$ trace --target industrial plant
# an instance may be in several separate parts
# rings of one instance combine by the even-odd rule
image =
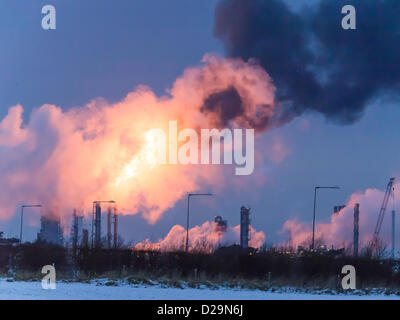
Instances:
[[[386,188],[381,205],[377,210],[377,220],[374,232],[368,235],[369,243],[359,241],[364,234],[359,232],[364,220],[362,203],[353,201],[346,204],[333,206],[330,217],[343,219],[345,210],[348,225],[347,234],[351,230],[352,244],[348,242],[342,246],[334,246],[315,236],[323,226],[313,223],[313,233],[309,233],[305,241],[294,246],[291,229],[288,242],[268,246],[263,232],[256,232],[256,225],[252,225],[253,209],[245,205],[239,206],[231,222],[219,215],[199,226],[190,227],[190,203],[188,199],[187,216],[187,230],[178,224],[162,239],[155,243],[148,241],[138,244],[121,245],[118,228],[120,220],[116,201],[93,201],[91,213],[85,216],[81,210],[75,208],[70,214],[70,223],[66,226],[58,211],[52,207],[48,209],[41,205],[23,205],[21,209],[21,229],[20,238],[4,238],[0,232],[0,268],[11,274],[28,270],[36,270],[44,264],[56,265],[58,272],[68,279],[76,279],[83,275],[99,275],[109,272],[116,272],[120,277],[145,273],[149,279],[178,276],[182,279],[193,279],[198,282],[200,272],[205,279],[230,278],[256,279],[264,286],[270,287],[273,279],[282,285],[291,284],[292,279],[301,279],[302,283],[313,283],[316,274],[323,279],[329,279],[335,289],[340,285],[335,283],[338,268],[346,264],[356,265],[358,269],[368,275],[371,268],[379,271],[379,282],[388,281],[394,285],[399,285],[395,271],[399,264],[395,252],[395,210],[391,211],[391,242],[390,255],[384,254],[386,250],[382,244],[381,233],[384,217],[391,198],[394,202],[394,178],[390,178]],[[25,209],[30,206],[40,208],[40,229],[34,242],[22,241],[24,232],[23,218]],[[362,276],[364,286],[377,279],[369,276]],[[212,195],[209,193],[189,193],[188,197],[196,195]]]
[[[346,204],[337,203],[328,210],[332,221],[342,221],[334,226],[342,238],[324,238],[327,224],[316,220],[318,204],[317,191],[324,188],[339,189],[335,186],[315,186],[314,191],[314,201],[313,220],[305,225],[297,222],[294,228],[283,229],[289,241],[273,244],[253,221],[258,209],[245,205],[238,206],[232,215],[219,214],[200,225],[190,225],[190,206],[192,197],[205,196],[216,196],[210,193],[187,193],[186,228],[179,224],[174,225],[164,238],[154,241],[148,239],[134,243],[123,243],[119,228],[121,219],[116,200],[93,200],[89,214],[81,208],[75,208],[68,214],[61,214],[58,207],[34,203],[21,205],[20,226],[20,236],[9,238],[0,233],[0,270],[9,275],[35,273],[44,265],[57,266],[57,273],[68,279],[86,279],[108,274],[126,279],[135,283],[151,279],[178,278],[183,281],[198,283],[208,283],[227,279],[232,282],[255,281],[263,288],[270,288],[273,283],[283,286],[298,286],[315,285],[315,276],[328,282],[336,290],[341,289],[337,279],[338,270],[344,265],[356,265],[363,287],[376,282],[400,287],[400,279],[397,272],[400,262],[396,256],[395,244],[396,236],[394,204],[391,211],[390,248],[386,248],[389,221],[385,220],[387,210],[394,198],[395,177],[389,179],[384,192],[376,192],[377,208],[371,208],[362,198],[353,196]],[[29,242],[24,217],[28,208],[35,208],[40,215],[40,228],[34,241]],[[367,234],[364,226],[367,218],[371,221],[372,209],[376,227]],[[381,232],[384,228],[384,239]]]
[[[85,220],[83,214],[74,209],[71,215],[71,225],[68,233],[62,227],[61,218],[56,209],[48,211],[44,208],[40,219],[40,230],[37,234],[37,242],[72,248],[74,256],[81,249],[119,249],[118,220],[118,213],[116,201],[93,201],[92,212],[89,220]],[[314,247],[314,232],[311,244],[300,243],[296,249],[293,248],[292,232],[289,232],[289,240],[287,245],[281,245],[283,253],[301,255],[313,253],[324,254],[344,254],[345,247],[335,248],[328,243],[320,243]],[[363,245],[372,252],[378,251],[382,245],[380,234],[386,210],[390,199],[394,199],[394,184],[395,178],[391,178],[388,183],[378,215],[376,225],[368,243]],[[215,250],[222,246],[235,245],[243,249],[249,248],[251,220],[250,216],[251,208],[242,205],[239,212],[239,231],[237,243],[223,243],[214,248]],[[353,209],[353,232],[351,248],[353,257],[360,257],[360,222],[363,218],[362,209],[359,203],[355,203]],[[219,215],[214,217],[213,226],[213,232],[223,239],[228,231],[228,221]],[[395,259],[395,210],[391,211],[391,241],[390,258]],[[0,245],[15,245],[22,244],[23,224],[23,209],[21,215],[21,232],[20,239],[15,238],[7,239],[0,236]],[[333,216],[341,214],[342,210],[347,209],[345,205],[334,205],[333,210]],[[188,229],[185,237],[186,251],[190,242]],[[24,205],[22,209],[28,207],[28,205]],[[202,194],[188,194],[192,195],[204,195]],[[261,248],[250,248],[256,250]]]

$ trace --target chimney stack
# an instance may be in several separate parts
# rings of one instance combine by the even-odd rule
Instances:
[[[357,257],[358,255],[359,236],[359,203],[356,203],[354,207],[354,229],[353,233],[354,238],[353,241],[354,257]]]
[[[116,250],[118,244],[118,242],[117,244],[118,236],[118,214],[116,205],[114,205],[114,226],[113,241],[113,245]]]
[[[240,246],[243,248],[248,248],[249,235],[250,217],[250,209],[243,206],[241,208],[240,237]]]
[[[89,244],[89,233],[88,229],[83,229],[82,232],[82,247],[86,249],[88,248]]]
[[[75,208],[73,211],[73,220],[72,237],[72,241],[73,255],[75,256],[77,251],[78,245],[78,220],[77,211]]]
[[[392,213],[392,243],[391,254],[393,260],[395,257],[395,210],[393,210]]]
[[[107,248],[110,249],[111,249],[111,225],[112,207],[110,206],[108,207],[107,218]]]
[[[94,225],[94,244],[96,248],[100,248],[101,246],[101,207],[100,203],[96,202],[95,206]]]

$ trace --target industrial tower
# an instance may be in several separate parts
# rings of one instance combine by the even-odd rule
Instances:
[[[353,248],[354,252],[353,253],[354,257],[358,257],[359,239],[359,203],[356,203],[354,207],[354,219],[353,242]]]
[[[393,260],[395,257],[395,210],[392,210],[392,241],[391,256]]]
[[[107,245],[108,249],[111,249],[112,247],[117,248],[117,239],[118,241],[117,235],[118,219],[117,208],[115,204],[113,207],[109,206],[108,208],[107,221]],[[112,232],[112,225],[113,227],[113,235]],[[112,242],[113,239],[113,244]]]
[[[108,209],[107,220],[107,247],[111,250],[111,241],[112,235],[113,237],[113,245],[115,249],[118,244],[117,242],[118,238],[118,218],[117,209],[116,205],[114,201],[95,201],[93,204],[92,232],[92,248],[101,248],[102,245],[101,240],[101,202],[113,203],[113,206],[109,205]],[[112,223],[114,227],[113,230],[113,235],[111,234]]]
[[[243,206],[241,208],[240,233],[240,246],[243,248],[248,248],[249,235],[250,217],[250,208],[247,208]]]
[[[95,230],[94,237],[94,247],[96,248],[100,248],[101,246],[101,206],[99,202],[95,203],[95,207],[94,224],[94,232]]]

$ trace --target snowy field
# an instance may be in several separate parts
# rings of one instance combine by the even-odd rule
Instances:
[[[72,299],[83,300],[99,299],[102,300],[162,300],[214,300],[218,299],[225,300],[331,300],[350,300],[377,299],[381,300],[388,299],[400,299],[399,295],[369,294],[371,295],[343,294],[321,294],[299,293],[293,291],[277,293],[269,291],[229,289],[218,289],[216,290],[204,288],[200,289],[186,288],[182,289],[176,288],[166,288],[159,286],[135,286],[127,284],[121,284],[118,286],[107,286],[102,283],[72,283],[58,282],[55,290],[43,290],[40,282],[23,282],[21,281],[9,282],[4,279],[0,279],[0,300],[13,300],[17,299],[30,300],[41,299],[68,300]]]

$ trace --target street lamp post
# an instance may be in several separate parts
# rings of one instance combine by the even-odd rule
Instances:
[[[311,249],[314,250],[315,244],[315,221],[316,207],[316,203],[317,189],[340,189],[340,187],[336,186],[325,187],[321,186],[316,186],[314,189],[314,205],[313,216],[312,233],[312,242]]]
[[[29,208],[42,207],[42,205],[22,205],[21,208],[21,214],[20,231],[20,238],[19,243],[21,246],[22,242],[22,238],[23,226],[23,218],[24,208]]]
[[[214,194],[210,193],[188,193],[187,196],[187,228],[186,235],[185,248],[185,252],[188,252],[189,232],[189,219],[190,201],[190,197],[193,196],[211,196]]]

